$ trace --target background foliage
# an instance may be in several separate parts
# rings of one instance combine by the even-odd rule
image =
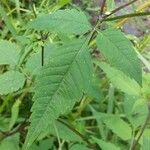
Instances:
[[[125,0],[120,1],[108,0],[95,0],[91,1],[87,0],[39,0],[35,1],[31,0],[1,0],[0,5],[0,150],[80,150],[128,150],[150,150],[150,130],[149,126],[150,110],[150,105],[149,101],[150,97],[150,55],[149,51],[150,45],[150,39],[149,30],[150,20],[148,19],[150,2],[145,0],[135,0],[131,1]]]

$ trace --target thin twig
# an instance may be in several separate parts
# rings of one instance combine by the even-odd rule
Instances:
[[[99,15],[99,17],[95,26],[91,32],[90,37],[89,35],[90,38],[88,43],[90,43],[90,42],[93,38],[95,33],[98,26],[102,23],[109,17],[115,13],[128,6],[137,1],[138,0],[134,0],[121,6],[111,11],[111,13],[107,15],[102,15],[104,16]],[[103,9],[102,7],[101,9]],[[101,12],[100,13],[101,15]]]
[[[144,123],[142,127],[141,128],[140,132],[136,140],[135,138],[133,141],[132,147],[131,145],[131,150],[135,150],[138,143],[140,139],[144,132],[144,130],[145,130],[150,118],[150,103],[148,103],[148,114]]]
[[[139,58],[146,68],[149,73],[150,73],[150,62],[141,55],[143,54],[140,54],[137,50],[136,52]]]
[[[41,39],[40,39],[42,42],[43,43],[41,47],[42,51],[41,56],[41,65],[44,66],[44,43],[47,38],[48,38],[49,32],[47,34],[43,34],[43,32],[40,32],[41,36]]]
[[[58,121],[67,127],[76,134],[80,137],[81,137],[82,140],[86,142],[89,147],[95,149],[95,146],[83,135],[73,127],[67,123],[62,120],[63,119],[58,118],[57,121]]]
[[[0,142],[1,141],[6,138],[15,134],[18,132],[20,132],[26,128],[28,124],[27,119],[26,119],[17,126],[19,127],[16,127],[16,129],[12,131],[5,131],[7,132],[0,131],[1,135],[2,134],[0,138]]]
[[[58,130],[55,123],[53,123],[53,124],[57,138],[57,139],[59,146],[60,150],[61,148],[60,149],[61,145],[60,147],[61,143],[60,137],[58,131]]]
[[[150,12],[141,12],[139,13],[133,13],[124,15],[118,16],[111,18],[107,18],[103,20],[105,21],[112,21],[120,19],[129,18],[133,17],[146,16],[150,15]]]
[[[50,33],[45,34],[42,32],[40,32],[41,38],[40,39],[42,42],[43,43],[41,47],[42,50],[41,55],[41,65],[44,66],[44,43],[47,38],[48,38],[48,34]],[[30,0],[31,4],[31,7],[35,18],[37,18],[37,16],[34,6],[33,0]]]
[[[32,10],[35,18],[37,18],[37,16],[34,5],[33,0],[30,0]]]
[[[120,7],[117,8],[112,11],[111,12],[110,14],[106,15],[105,14],[105,18],[106,18],[114,14],[124,8],[132,4],[138,0],[133,0],[130,2],[125,4],[120,6]]]
[[[101,3],[100,15],[102,16],[104,12],[104,8],[106,3],[106,0],[103,0],[102,5]]]

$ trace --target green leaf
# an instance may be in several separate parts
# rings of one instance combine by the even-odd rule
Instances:
[[[0,146],[0,150],[19,150],[19,135],[17,132],[17,134],[10,136],[6,138],[2,141],[1,140]]]
[[[53,7],[52,5],[52,11],[51,9],[52,12],[57,10],[61,8],[67,4],[71,2],[71,0],[58,0],[56,3],[56,5],[55,3]]]
[[[126,93],[130,95],[138,95],[136,96],[140,95],[141,91],[141,89],[139,85],[135,80],[130,78],[127,76],[122,72],[116,69],[105,63],[101,63],[97,62],[97,66],[98,64],[103,70],[106,74],[108,78],[112,83],[115,87]]]
[[[1,75],[0,76],[0,95],[5,95],[16,91],[23,87],[25,80],[25,78],[23,74],[17,71],[7,71],[7,72]]]
[[[11,117],[9,125],[9,130],[11,130],[14,125],[15,124],[18,117],[19,111],[19,107],[21,103],[20,100],[16,100],[16,101],[13,105],[11,109]]]
[[[132,132],[131,128],[128,123],[127,123],[117,115],[107,114],[96,112],[94,112],[94,116],[96,117],[97,121],[101,121],[105,124],[107,128],[111,129],[113,133],[114,133],[119,137],[124,140],[132,139],[131,138]]]
[[[133,109],[137,101],[139,101],[139,98],[135,96],[127,95],[125,95],[123,106],[124,106],[124,112],[127,118],[132,125],[134,129],[135,130],[142,125],[146,118],[148,113],[148,109],[147,104],[139,106],[140,107],[136,107],[133,111]]]
[[[41,61],[42,57],[42,53],[41,50],[36,53],[32,54],[30,58],[27,60],[26,67],[27,71],[28,71],[32,74],[34,75],[38,73],[42,67],[42,63]],[[44,64],[45,66],[48,62],[51,52],[52,49],[56,49],[56,46],[49,43],[46,43],[44,46]]]
[[[128,125],[130,124],[128,124],[120,118],[118,117],[114,117],[116,116],[112,117],[111,117],[103,120],[107,127],[113,131],[111,132],[113,132],[119,137],[124,140],[128,140],[131,139],[132,131],[130,126]]]
[[[14,43],[7,41],[2,40],[1,42],[0,40],[0,65],[16,65],[18,61],[19,55],[19,51],[17,47]]]
[[[72,150],[91,150],[84,145],[80,144],[76,144],[74,145],[69,149]]]
[[[83,12],[75,10],[76,9],[70,9],[72,10],[67,9],[65,10],[59,10],[51,14],[41,16],[31,22],[29,22],[28,27],[31,28],[38,30],[43,30],[52,32],[72,34],[83,34],[87,32],[91,29],[91,26],[88,21],[86,17]]]
[[[143,137],[143,139],[142,150],[149,150],[150,148],[150,137],[146,136],[147,137]]]
[[[101,113],[98,113],[94,108],[90,106],[91,110],[92,110],[93,116],[95,116],[97,124],[97,126],[99,130],[100,135],[102,139],[106,139],[106,134],[105,125],[103,123],[103,117],[105,117],[106,115],[105,116]],[[108,115],[106,116],[108,117]]]
[[[126,94],[125,93],[124,101],[123,99],[123,104],[124,112],[127,116],[132,114],[132,112],[134,104],[138,98],[138,97]]]
[[[120,150],[120,148],[113,144],[109,142],[106,142],[102,140],[98,139],[94,137],[91,138],[99,145],[99,147],[103,150]]]
[[[38,144],[34,143],[29,149],[30,150],[48,150],[52,149],[53,144],[54,140],[52,137],[49,139],[45,139],[38,142]]]
[[[90,86],[88,91],[87,94],[89,97],[93,99],[94,97],[94,101],[95,100],[99,103],[100,100],[104,99],[104,95],[103,95],[101,87],[100,88],[101,82],[99,78],[98,80],[98,76],[97,78],[95,74],[93,74],[93,78],[91,79],[92,81],[91,86]]]
[[[114,9],[115,9],[115,1],[113,0],[108,0],[110,1],[106,1],[107,8],[107,12],[111,13],[110,12]]]
[[[4,8],[1,2],[0,7],[0,17],[3,18],[4,21],[6,26],[10,32],[11,32],[14,37],[16,37],[17,33],[16,28],[15,30],[13,23],[12,25],[12,20],[9,18],[12,18],[8,16],[7,13]]]
[[[49,63],[41,69],[36,79],[35,94],[33,100],[34,100],[34,104],[32,108],[31,123],[25,144],[25,148],[30,146],[39,135],[61,115],[67,113],[71,110],[75,103],[81,99],[83,95],[87,91],[91,81],[92,77],[92,65],[91,60],[87,46],[87,42],[84,40],[75,40],[56,49],[51,51],[51,55]]]
[[[108,29],[98,34],[97,41],[98,48],[99,48],[103,55],[107,58],[111,65],[115,67],[123,72],[127,75],[134,79],[141,85],[142,85],[142,73],[138,58],[133,47],[132,43],[127,39],[123,33],[118,30],[112,29]]]
[[[0,116],[0,131],[7,132],[8,130],[8,126],[10,119],[5,117]]]
[[[60,138],[66,141],[71,141],[82,142],[82,140],[80,136],[79,136],[67,127],[61,123],[57,121],[55,121],[55,125],[56,125],[58,131],[59,137]],[[47,130],[40,135],[38,139],[41,139],[47,136],[48,135],[53,134],[51,135],[57,136],[55,129],[53,124],[47,128]]]

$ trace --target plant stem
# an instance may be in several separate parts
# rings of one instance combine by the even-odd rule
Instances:
[[[122,9],[128,6],[137,1],[138,0],[132,0],[132,1],[121,6],[111,11],[111,13],[107,15],[101,16],[101,14],[104,8],[103,8],[105,4],[106,1],[103,1],[103,5],[102,5],[99,17],[95,26],[91,32],[90,31],[90,35],[88,41],[88,45],[90,43],[93,38],[94,35],[96,30],[97,30],[98,26],[103,22],[110,16]]]
[[[115,98],[114,93],[114,88],[112,84],[110,84],[108,96],[109,96],[108,101],[107,113],[109,114],[113,113],[114,103]]]
[[[133,143],[131,147],[131,150],[135,150],[136,147],[140,139],[143,134],[145,129],[146,129],[147,124],[150,118],[150,101],[148,104],[148,114],[144,123],[142,127],[141,128],[139,135],[138,135],[137,139],[135,139],[134,138]]]
[[[60,137],[58,131],[58,130],[55,123],[53,123],[53,124],[57,138],[57,139],[59,146],[59,150],[61,150],[61,142]]]
[[[137,50],[136,52],[139,58],[146,68],[149,73],[150,71],[150,64],[148,60],[141,55],[143,54],[140,54]]]
[[[24,129],[25,131],[25,129],[28,125],[27,119],[26,119],[18,125],[15,130],[11,131],[5,131],[7,132],[0,131],[1,135],[0,136],[0,141],[4,140],[4,139],[17,133],[18,132],[22,132]]]
[[[45,34],[42,32],[40,32],[41,38],[40,39],[42,42],[43,43],[41,47],[42,50],[41,55],[41,65],[44,66],[44,41],[48,38],[48,34],[50,33]],[[31,7],[35,18],[37,18],[37,15],[35,9],[34,4],[32,0],[30,0],[31,2]]]
[[[104,12],[104,8],[106,3],[106,0],[103,0],[101,7],[100,14],[102,16]]]
[[[112,21],[120,19],[128,18],[141,16],[145,16],[150,15],[150,12],[141,12],[139,13],[133,13],[124,15],[118,16],[111,18],[107,18],[103,20],[105,21]]]
[[[82,140],[86,142],[88,146],[94,150],[95,148],[95,146],[83,135],[73,127],[71,126],[67,123],[62,120],[63,119],[58,118],[57,121],[61,123],[67,127],[76,134],[80,137],[81,137]]]
[[[8,17],[4,8],[2,4],[2,2],[0,2],[0,19],[1,17],[4,21],[9,31],[10,31],[14,38],[17,36],[17,32],[9,17]]]
[[[35,9],[34,4],[32,0],[30,0],[32,10],[35,18],[37,18],[37,15]]]
[[[111,12],[110,14],[106,15],[105,14],[105,18],[106,18],[114,14],[124,8],[132,4],[138,0],[133,0],[130,2],[125,4],[120,6],[120,7],[117,8],[112,11]]]

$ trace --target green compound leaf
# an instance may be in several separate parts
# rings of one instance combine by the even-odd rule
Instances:
[[[51,14],[40,16],[36,19],[29,23],[27,27],[32,28],[38,30],[42,30],[59,33],[76,34],[83,34],[87,32],[91,29],[91,26],[86,17],[84,13],[80,11],[78,11],[74,9],[67,9],[65,10],[59,10]]]
[[[92,77],[92,65],[91,60],[85,40],[76,40],[57,48],[51,50],[50,60],[48,64],[41,69],[36,79],[35,94],[33,99],[34,103],[32,108],[31,123],[25,144],[25,148],[28,148],[41,133],[59,117],[59,116],[69,112],[77,101],[81,99],[83,95],[87,91],[91,81]]]
[[[99,48],[103,55],[107,58],[111,65],[115,67],[123,72],[127,75],[134,79],[141,85],[142,85],[142,73],[138,58],[136,54],[132,44],[125,36],[121,31],[113,29],[108,29],[98,34],[97,41],[98,48]]]

